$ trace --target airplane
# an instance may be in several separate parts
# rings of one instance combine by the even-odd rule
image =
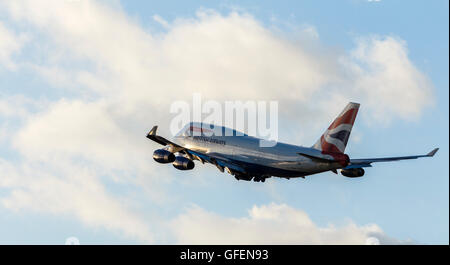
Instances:
[[[164,148],[155,150],[152,158],[157,162],[165,164],[172,163],[175,168],[181,170],[192,170],[195,166],[194,159],[204,163],[209,163],[217,167],[221,172],[225,171],[239,180],[265,182],[266,178],[277,177],[289,179],[307,176],[328,171],[338,174],[338,169],[343,176],[351,178],[362,177],[365,173],[364,168],[371,167],[371,163],[394,161],[434,156],[439,148],[435,148],[427,154],[423,155],[358,159],[350,159],[348,155],[344,153],[360,104],[350,102],[326,130],[313,146],[309,147],[299,146],[278,142],[272,147],[260,147],[260,139],[226,127],[198,122],[190,122],[170,141],[163,137],[156,134],[158,126],[154,126],[147,135],[148,138],[164,146]]]

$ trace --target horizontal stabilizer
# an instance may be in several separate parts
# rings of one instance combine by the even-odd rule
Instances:
[[[433,157],[439,149],[440,148],[436,148],[434,149],[425,156],[432,157]]]
[[[392,157],[376,158],[356,159],[350,159],[350,166],[357,166],[364,167],[368,165],[369,164],[376,162],[382,162],[397,161],[402,160],[415,159],[423,157],[433,157],[439,149],[440,148],[436,148],[432,150],[432,151],[425,155],[402,156],[398,157]]]

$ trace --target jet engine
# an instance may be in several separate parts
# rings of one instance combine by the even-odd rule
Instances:
[[[341,172],[342,175],[351,178],[361,177],[363,176],[365,172],[363,168],[353,168],[351,169],[342,169]]]
[[[155,150],[153,154],[153,158],[156,162],[161,163],[171,163],[175,161],[175,155],[172,153],[166,150],[162,149],[157,149],[159,150]]]
[[[189,170],[193,169],[195,165],[193,161],[189,159],[182,156],[177,156],[174,161],[173,164],[174,167],[180,170]]]

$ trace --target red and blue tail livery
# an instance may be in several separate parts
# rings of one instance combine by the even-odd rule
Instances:
[[[344,153],[349,137],[359,109],[360,104],[356,103],[349,103],[339,115],[332,123],[320,138],[314,145],[313,148],[320,150],[324,152],[339,153]]]

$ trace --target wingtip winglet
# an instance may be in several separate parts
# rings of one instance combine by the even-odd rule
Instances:
[[[440,148],[436,148],[434,149],[430,152],[427,154],[427,156],[432,157],[434,156],[439,149]]]
[[[148,136],[156,135],[156,133],[158,126],[156,125],[157,126],[153,126],[153,127],[147,135]]]

